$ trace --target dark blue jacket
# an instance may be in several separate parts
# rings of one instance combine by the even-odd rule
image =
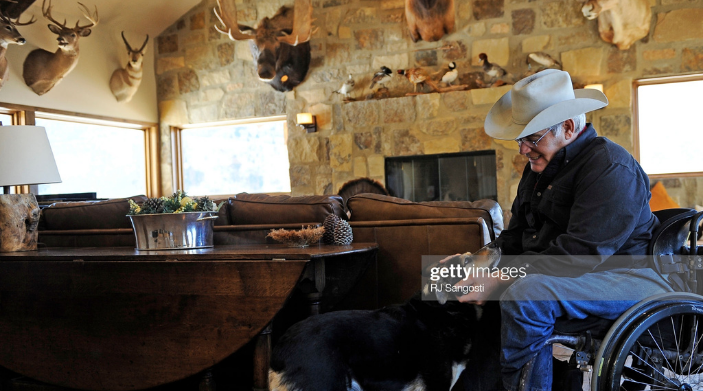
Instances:
[[[646,259],[642,257],[605,257],[582,257],[588,260],[571,259],[562,255],[645,255],[653,230],[659,224],[649,207],[650,191],[648,178],[638,163],[625,149],[604,137],[598,137],[594,128],[589,124],[576,140],[559,151],[540,174],[533,172],[528,163],[523,173],[512,208],[512,216],[508,227],[497,240],[505,255],[541,255],[537,257],[508,257],[508,264],[501,262],[501,266],[525,266],[529,264],[527,272],[561,276],[577,276],[588,272],[623,267],[647,267]]]

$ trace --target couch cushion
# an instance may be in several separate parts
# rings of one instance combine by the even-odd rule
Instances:
[[[338,196],[304,196],[294,197],[285,195],[271,196],[263,194],[253,194],[241,193],[229,199],[230,223],[235,225],[252,224],[275,224],[298,223],[322,223],[328,214],[335,214],[346,219],[343,209],[342,198]]]
[[[132,228],[131,222],[127,215],[129,208],[128,200],[131,199],[135,202],[140,203],[146,201],[147,197],[141,195],[128,198],[114,199],[103,201],[69,202],[65,202],[55,203],[43,209],[41,218],[43,222],[40,227],[47,230],[103,229],[120,228]]]
[[[351,213],[351,221],[409,220],[414,219],[481,217],[485,219],[488,226],[493,228],[493,232],[496,238],[503,229],[502,209],[496,201],[486,199],[474,201],[435,201],[415,203],[404,199],[376,194],[358,194],[350,198],[347,202],[347,206]]]

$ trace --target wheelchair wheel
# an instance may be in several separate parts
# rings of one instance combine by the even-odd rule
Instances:
[[[667,390],[682,391],[703,390],[703,296],[686,293],[667,293],[649,298],[639,303],[626,312],[617,320],[604,339],[596,356],[591,386],[593,391]]]

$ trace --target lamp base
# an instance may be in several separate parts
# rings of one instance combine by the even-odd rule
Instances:
[[[0,252],[31,251],[37,249],[38,225],[41,211],[33,194],[0,194]]]

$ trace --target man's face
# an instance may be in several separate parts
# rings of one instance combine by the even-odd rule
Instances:
[[[524,138],[519,150],[520,154],[525,155],[529,160],[532,171],[537,173],[541,173],[554,156],[564,145],[562,140],[564,132],[563,128],[556,137],[550,130],[545,129]]]

